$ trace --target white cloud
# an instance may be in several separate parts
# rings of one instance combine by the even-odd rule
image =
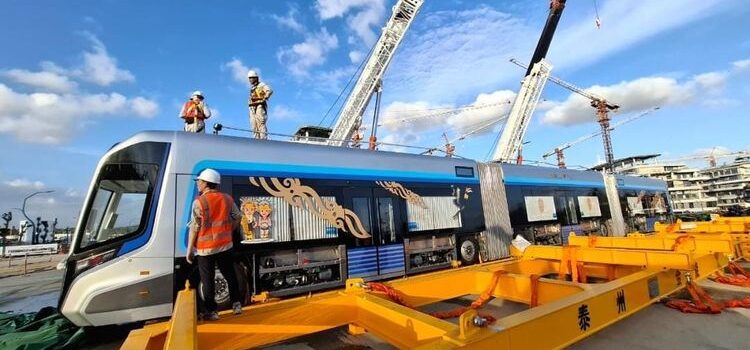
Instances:
[[[134,75],[127,70],[122,69],[117,66],[117,59],[112,56],[110,56],[104,44],[95,36],[89,33],[83,33],[90,40],[93,45],[91,50],[83,53],[84,62],[82,67],[77,69],[72,73],[80,78],[102,86],[108,86],[114,83],[124,81],[130,82],[135,81]]]
[[[3,75],[18,83],[47,91],[58,92],[69,92],[75,89],[77,84],[69,79],[68,77],[52,71],[42,71],[34,72],[23,69],[12,69],[1,72]]]
[[[724,89],[728,77],[728,73],[724,72],[709,72],[696,75],[693,79],[698,84],[709,93],[716,94],[720,93]]]
[[[300,120],[302,117],[300,112],[294,109],[282,104],[273,104],[269,112],[269,118],[280,120]]]
[[[352,15],[347,17],[346,21],[348,28],[354,31],[355,35],[363,41],[368,46],[372,46],[378,37],[373,28],[379,28],[384,23],[385,5],[385,0],[318,0],[315,6],[321,19],[326,20],[338,17],[342,17],[351,11],[356,12]]]
[[[360,51],[355,50],[349,52],[349,58],[352,64],[359,64],[361,61],[364,55],[365,54]]]
[[[134,98],[130,100],[130,106],[134,113],[139,116],[144,117],[153,117],[158,113],[159,109],[159,105],[152,100],[147,99],[139,96]]]
[[[138,116],[147,117],[151,116],[155,109],[155,102],[142,98],[129,99],[119,93],[95,94],[19,93],[0,83],[0,133],[9,134],[22,141],[32,143],[57,144],[67,141],[79,130],[82,124],[96,117],[108,115],[116,115],[127,116],[139,109]]]
[[[529,22],[528,17],[515,16],[484,5],[478,5],[474,8],[461,11],[438,11],[420,14],[419,21],[414,25],[387,72],[387,84],[392,94],[410,96],[416,100],[441,101],[460,101],[483,91],[491,91],[510,82],[520,81],[523,71],[506,62],[511,57],[517,57],[523,61],[530,57],[538,38],[543,21]],[[686,6],[683,0],[664,0],[660,1],[606,1],[599,10],[604,24],[599,31],[590,21],[565,21],[565,14],[547,56],[558,72],[565,69],[577,68],[593,63],[665,31],[670,30],[716,13],[723,8],[719,0],[708,0]],[[455,79],[472,84],[454,84]]]
[[[323,64],[326,60],[327,53],[338,47],[338,39],[336,35],[328,33],[327,28],[322,28],[320,32],[307,35],[303,42],[295,44],[290,47],[280,48],[277,54],[278,61],[283,65],[285,65],[291,74],[297,77],[308,77],[310,68]]]
[[[297,19],[299,12],[297,8],[293,6],[290,6],[286,16],[279,16],[272,13],[271,17],[279,26],[287,28],[295,32],[302,33],[306,30],[304,27]]]
[[[745,71],[750,70],[750,59],[746,59],[742,60],[739,60],[732,63],[733,67],[736,71]]]
[[[581,67],[597,61],[605,57],[623,50],[637,43],[663,32],[712,15],[721,9],[722,1],[718,0],[709,0],[694,2],[687,7],[684,0],[672,0],[650,1],[607,1],[602,3],[598,12],[603,24],[599,30],[588,21],[579,21],[569,26],[562,24],[550,48],[548,56],[555,65],[560,68]]]
[[[241,60],[237,58],[233,58],[231,61],[227,62],[221,66],[221,70],[228,70],[235,81],[243,84],[247,84],[247,73],[249,69],[247,66],[245,66]]]
[[[695,75],[691,79],[680,81],[673,77],[660,76],[640,78],[607,86],[596,85],[583,90],[606,99],[611,103],[619,105],[618,114],[644,110],[656,106],[666,107],[672,105],[681,105],[694,102],[698,102],[705,106],[715,108],[726,108],[739,105],[741,101],[720,96],[728,80],[734,72],[724,71],[714,71]],[[544,114],[543,122],[553,124],[568,125],[596,121],[595,112],[587,98],[572,92],[564,102],[548,102],[549,110]],[[611,118],[617,115],[611,113]]]
[[[392,62],[386,75],[385,83],[391,94],[409,96],[415,100],[440,101],[454,103],[476,96],[478,92],[495,90],[500,85],[513,79],[520,80],[522,72],[507,61],[511,58],[533,50],[534,36],[538,36],[538,29],[530,27],[522,20],[484,5],[474,9],[459,11],[440,11],[423,13],[419,23],[414,25],[400,47]]]
[[[515,93],[508,90],[501,90],[486,94],[481,94],[477,96],[473,103],[467,106],[458,107],[451,105],[433,105],[425,101],[407,102],[394,102],[385,107],[381,121],[382,128],[393,142],[403,144],[413,144],[420,139],[416,133],[442,132],[446,131],[456,137],[470,134],[476,136],[486,134],[496,129],[497,125],[502,125],[502,118],[509,112]]]
[[[673,78],[657,77],[645,77],[608,86],[593,86],[583,90],[605,98],[609,101],[620,106],[619,113],[626,113],[643,110],[656,106],[663,106],[682,104],[689,102],[694,98],[695,92],[694,85],[689,82],[681,84]],[[547,111],[543,118],[544,123],[567,125],[596,121],[594,109],[590,105],[590,100],[578,94],[572,93],[568,99]]]
[[[23,178],[19,178],[8,181],[4,181],[4,185],[5,184],[11,187],[17,188],[30,189],[34,189],[38,190],[44,188],[44,183],[37,181],[33,181]]]
[[[225,63],[221,66],[221,71],[228,71],[231,75],[232,79],[239,83],[243,85],[248,85],[248,81],[247,74],[251,68],[247,66],[238,58],[234,57],[229,61]],[[261,69],[253,67],[252,69],[256,71],[259,76],[263,76],[260,70]]]

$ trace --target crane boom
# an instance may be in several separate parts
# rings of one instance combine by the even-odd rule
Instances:
[[[492,160],[494,161],[509,162],[522,146],[525,134],[552,67],[549,63],[544,60],[565,5],[566,0],[551,0],[549,14],[543,30],[539,39],[529,67],[512,107],[508,119],[493,153]]]
[[[330,135],[327,145],[340,146],[346,146],[349,140],[361,123],[362,116],[369,102],[397,48],[422,5],[425,0],[400,0],[393,8],[393,12],[373,50],[368,58],[363,70],[346,101]]]

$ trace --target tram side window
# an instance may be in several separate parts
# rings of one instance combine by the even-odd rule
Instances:
[[[368,233],[372,234],[371,225],[372,218],[371,217],[371,212],[370,197],[353,197],[352,200],[353,205],[352,210],[360,219],[362,223],[363,227]],[[370,238],[362,239],[359,238],[355,240],[355,246],[367,246],[372,245],[372,236],[368,237]]]
[[[396,233],[394,215],[394,206],[393,199],[389,197],[378,197],[376,200],[378,209],[379,229],[381,244],[386,244],[396,242]]]

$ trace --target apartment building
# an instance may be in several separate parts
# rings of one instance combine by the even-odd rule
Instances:
[[[731,163],[705,169],[701,171],[704,176],[710,178],[706,185],[705,189],[707,194],[717,198],[717,204],[719,208],[724,209],[735,206],[746,208],[750,208],[750,156],[742,156],[737,158]]]

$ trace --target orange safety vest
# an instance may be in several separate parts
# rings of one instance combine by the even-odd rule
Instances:
[[[261,88],[260,84],[259,84],[251,89],[250,101],[250,105],[252,106],[261,105],[265,105],[265,102],[262,102],[266,96],[265,95],[265,90]]]
[[[202,214],[201,221],[201,226],[197,236],[196,248],[199,255],[210,255],[228,250],[232,247],[232,235],[233,227],[231,213],[233,206],[233,197],[217,191],[212,191],[201,195],[198,199],[198,203]]]
[[[181,116],[182,118],[187,120],[187,121],[191,122],[195,119],[202,120],[206,119],[202,109],[199,106],[199,104],[192,100],[188,100],[183,106]]]

